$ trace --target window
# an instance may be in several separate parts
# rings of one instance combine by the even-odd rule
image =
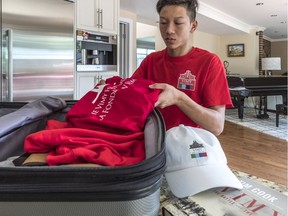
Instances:
[[[142,61],[146,56],[155,51],[154,49],[138,48],[137,49],[137,67],[139,67]]]

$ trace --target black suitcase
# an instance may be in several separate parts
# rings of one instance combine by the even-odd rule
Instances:
[[[5,102],[0,103],[0,159],[0,203],[0,215],[3,216],[48,216],[66,215],[70,216],[74,215],[81,216],[89,215],[130,216],[149,216],[158,215],[160,204],[160,187],[162,178],[165,168],[165,153],[164,149],[165,127],[161,115],[156,109],[150,114],[147,120],[144,133],[145,134],[146,160],[132,166],[112,167],[66,166],[38,166],[34,167],[14,166],[11,162],[18,156],[23,153],[23,143],[26,136],[31,133],[44,129],[47,119],[51,119],[64,120],[66,113],[76,101],[67,101],[63,104],[54,101],[52,104],[46,103],[47,98],[42,100],[26,104],[22,103]],[[18,119],[28,113],[29,114],[34,113],[32,117],[25,118],[20,121],[12,121],[12,117]],[[48,98],[48,100],[53,100],[56,98]],[[6,120],[11,118],[11,122]]]

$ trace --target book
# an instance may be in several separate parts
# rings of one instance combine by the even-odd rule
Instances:
[[[178,199],[171,194],[167,196],[171,197],[166,200],[162,210],[162,216],[185,216],[189,215],[202,216],[287,216],[287,196],[260,183],[244,176],[240,176],[239,179],[243,185],[243,189],[239,190],[231,188],[217,188],[205,191],[201,193],[182,199]]]

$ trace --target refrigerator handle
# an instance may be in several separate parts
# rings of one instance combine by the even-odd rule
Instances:
[[[8,29],[7,31],[8,39],[8,69],[7,73],[8,89],[8,101],[12,102],[13,100],[13,52],[12,54],[13,46],[13,31],[12,29]]]

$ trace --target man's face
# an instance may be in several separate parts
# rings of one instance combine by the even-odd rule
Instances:
[[[173,50],[178,49],[182,50],[184,48],[188,46],[188,40],[190,36],[190,33],[194,31],[195,28],[193,26],[196,22],[191,23],[185,7],[179,6],[170,5],[168,6],[164,6],[160,12],[159,17],[160,15],[159,28],[160,26],[161,35],[168,49],[172,49]]]

